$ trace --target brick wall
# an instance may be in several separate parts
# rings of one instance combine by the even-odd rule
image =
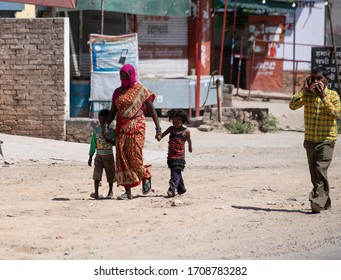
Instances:
[[[292,94],[293,92],[293,72],[291,71],[284,71],[283,74],[283,92]],[[295,91],[296,91],[300,90],[303,85],[304,81],[306,78],[306,77],[310,75],[310,71],[306,70],[308,71],[298,71],[296,74],[296,80]]]
[[[64,18],[48,18],[28,19],[0,18],[0,133],[56,139],[65,139],[65,103],[64,76]]]

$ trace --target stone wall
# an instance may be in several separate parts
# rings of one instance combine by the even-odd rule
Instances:
[[[91,141],[92,134],[95,128],[99,127],[99,124],[97,119],[84,118],[71,118],[66,121],[66,141],[73,142],[86,143],[90,143]]]
[[[64,88],[64,21],[68,19],[59,18],[18,19],[11,18],[0,18],[0,132],[10,134],[56,139],[65,139],[65,102],[66,94]]]
[[[237,119],[245,121],[249,121],[253,120],[258,121],[262,121],[263,117],[269,114],[269,109],[267,108],[251,108],[223,107],[221,112],[222,116],[222,122],[228,122],[226,123],[233,121]],[[217,108],[211,108],[209,114],[204,117],[204,123],[209,124],[213,122],[213,123],[218,121],[218,112]]]

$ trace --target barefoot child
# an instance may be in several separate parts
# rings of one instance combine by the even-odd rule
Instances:
[[[182,125],[190,122],[187,115],[184,111],[180,110],[171,110],[169,117],[169,121],[172,121],[172,125],[167,130],[163,132],[161,138],[162,138],[169,134],[168,151],[167,164],[171,171],[171,177],[169,181],[169,188],[167,192],[168,197],[174,197],[176,192],[180,195],[185,193],[186,190],[182,176],[182,172],[185,166],[185,142],[188,141],[188,148],[189,152],[192,152],[192,142],[190,136],[190,131]]]
[[[98,116],[100,127],[94,130],[89,151],[88,165],[91,166],[93,156],[96,151],[96,156],[94,162],[94,169],[93,176],[95,192],[90,194],[90,197],[97,199],[99,199],[99,194],[98,190],[102,177],[103,169],[105,170],[107,179],[109,186],[109,190],[106,198],[111,199],[113,196],[113,184],[115,181],[115,162],[113,152],[113,145],[115,145],[115,134],[113,129],[109,127],[107,139],[102,136],[102,130],[104,126],[106,120],[109,114],[109,110],[104,109],[99,112]]]

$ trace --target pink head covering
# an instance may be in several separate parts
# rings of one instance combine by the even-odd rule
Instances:
[[[137,81],[136,78],[136,72],[134,66],[130,64],[126,64],[121,67],[120,72],[124,72],[127,73],[130,78],[128,86],[124,86],[122,80],[121,81],[121,86],[118,88],[116,88],[112,96],[112,101],[113,103],[120,94],[121,94],[122,90],[126,89],[133,86]]]
[[[130,78],[129,87],[131,87],[135,84],[137,80],[136,79],[136,72],[134,66],[130,64],[126,64],[121,67],[120,72],[122,72],[122,71],[128,74]],[[121,87],[124,87],[122,81],[121,82]]]

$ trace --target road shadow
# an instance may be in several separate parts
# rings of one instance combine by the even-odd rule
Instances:
[[[270,212],[278,212],[293,213],[310,214],[308,215],[315,214],[316,213],[312,213],[311,210],[297,210],[281,209],[265,208],[250,206],[246,206],[232,205],[231,207],[236,209],[245,210],[261,211]]]
[[[54,198],[51,200],[56,201],[70,201],[70,199],[68,198],[61,197],[59,198]]]
[[[148,198],[152,197],[157,198],[170,198],[166,195],[162,194],[149,194],[145,195],[137,195],[132,197],[135,198]]]
[[[91,197],[87,198],[72,198],[72,200],[82,200],[86,201],[85,200],[89,201],[104,200],[116,200],[116,198],[109,198],[104,196],[100,196],[100,197],[96,199]],[[52,201],[71,201],[71,199],[70,198],[60,197],[58,198],[52,198]]]

